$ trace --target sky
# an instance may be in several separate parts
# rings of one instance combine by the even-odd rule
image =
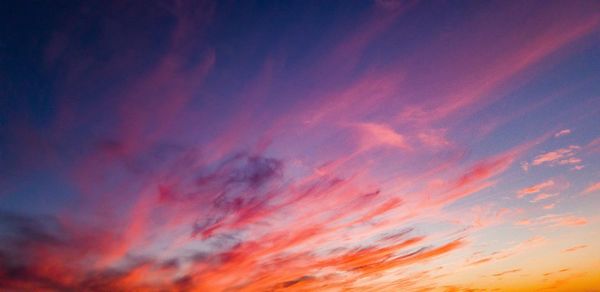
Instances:
[[[0,290],[11,291],[600,291],[600,280],[600,1],[583,1],[353,1],[22,1],[0,3]]]

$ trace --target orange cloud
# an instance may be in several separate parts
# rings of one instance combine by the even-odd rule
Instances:
[[[575,226],[579,226],[584,225],[588,223],[587,219],[583,217],[580,217],[568,214],[559,215],[551,214],[531,219],[527,219],[516,222],[515,225],[530,226],[537,226],[556,227]]]
[[[555,182],[553,180],[549,180],[538,184],[533,185],[529,187],[519,190],[517,194],[519,198],[521,198],[529,195],[538,193],[546,189],[554,186]]]
[[[600,182],[596,182],[589,185],[583,192],[583,193],[587,193],[585,194],[596,192],[600,190]]]
[[[396,267],[413,263],[425,261],[447,253],[451,251],[455,250],[465,245],[465,241],[461,240],[456,240],[435,248],[429,249],[424,249],[411,253],[407,255],[402,255],[383,262],[377,262],[362,266],[358,267],[359,270],[368,274],[376,273]]]
[[[492,275],[495,277],[500,277],[507,274],[515,273],[521,271],[521,269],[511,269],[513,270],[509,270],[494,274]]]
[[[562,252],[571,252],[586,248],[588,246],[586,245],[576,245],[578,246],[574,246],[563,250]]]
[[[479,256],[480,253],[476,253],[477,257],[467,260],[467,265],[471,266],[484,264],[497,262],[522,253],[526,251],[540,246],[547,242],[546,238],[539,236],[535,236],[512,246],[505,249],[496,251],[486,255]]]
[[[81,196],[64,204],[65,214],[35,220],[0,213],[0,286],[10,290],[204,291],[386,291],[433,290],[440,275],[426,264],[467,247],[467,243],[480,239],[470,233],[503,222],[508,209],[465,208],[451,215],[452,222],[471,219],[471,227],[457,230],[437,225],[446,222],[445,209],[488,199],[474,194],[503,182],[502,176],[522,153],[540,139],[492,156],[472,145],[490,145],[476,137],[457,140],[472,133],[467,116],[475,114],[521,84],[538,69],[537,64],[578,39],[598,29],[598,15],[582,17],[581,8],[562,15],[562,6],[530,11],[511,3],[497,15],[495,6],[454,32],[455,27],[434,37],[418,37],[405,48],[416,51],[398,59],[390,49],[389,55],[375,45],[392,45],[400,35],[388,29],[408,27],[396,17],[415,2],[377,0],[375,9],[368,10],[359,21],[331,20],[341,26],[323,30],[325,43],[300,50],[311,53],[303,57],[288,51],[287,32],[276,50],[282,59],[269,57],[257,74],[252,67],[237,66],[236,47],[205,42],[201,28],[219,4],[191,8],[179,1],[160,10],[160,19],[167,18],[175,29],[164,45],[165,55],[147,61],[148,72],[128,72],[127,80],[113,80],[111,70],[98,65],[110,74],[88,74],[98,63],[76,60],[83,69],[71,71],[74,89],[96,81],[108,97],[92,107],[109,109],[88,117],[88,112],[73,108],[93,124],[91,136],[73,136],[73,140],[94,140],[103,135],[110,137],[96,148],[48,141],[72,152],[85,152],[84,158],[61,162],[73,176],[65,185],[75,185]],[[578,145],[537,155],[529,165],[579,165]],[[544,243],[544,238],[537,237],[468,261],[472,265],[490,264]],[[585,225],[586,218],[567,214],[526,219],[515,223],[532,227]],[[545,191],[561,183],[551,179],[517,191],[519,197],[534,196],[532,203],[552,197]],[[270,34],[239,34],[262,37],[254,42],[239,41],[261,52]],[[108,60],[113,52],[122,61],[144,50],[119,51],[98,53]],[[260,64],[255,53],[240,51],[239,58]],[[66,94],[69,103],[88,92],[74,90]],[[506,18],[516,14],[523,18],[506,27]],[[65,132],[88,132],[88,128],[77,125]],[[244,81],[234,72],[259,76]],[[367,156],[383,147],[394,152]],[[120,69],[129,67],[129,63],[107,62]],[[111,17],[110,23],[97,25],[112,27],[121,22]],[[218,22],[214,32],[229,32]],[[571,133],[568,129],[554,134],[557,138]],[[499,276],[520,271],[516,269],[493,274]],[[358,135],[358,150],[349,142]],[[114,114],[115,121],[97,123]],[[347,33],[330,38],[325,32]],[[599,182],[585,189],[597,192]],[[113,35],[98,28],[101,37]],[[414,229],[424,234],[408,236]],[[512,147],[503,143],[496,148]],[[512,240],[512,233],[502,239]]]
[[[576,164],[581,162],[581,159],[573,157],[581,147],[574,145],[572,145],[566,148],[563,148],[541,154],[535,157],[531,164],[531,165],[535,166],[545,164],[553,165],[556,164]]]

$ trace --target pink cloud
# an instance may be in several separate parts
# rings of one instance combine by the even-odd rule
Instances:
[[[535,195],[537,196],[530,201],[530,202],[534,203],[539,201],[547,199],[559,195],[555,193],[556,194],[539,193],[541,194]]]
[[[519,190],[517,194],[519,198],[538,193],[554,186],[555,186],[555,181],[553,180],[549,180],[538,184],[533,185],[523,189]]]
[[[446,137],[446,131],[441,129],[436,130],[430,129],[429,130],[425,130],[419,133],[417,136],[421,142],[425,145],[429,147],[436,148],[441,148],[450,145],[450,143]]]
[[[485,228],[496,225],[500,224],[512,213],[510,209],[504,208],[495,209],[487,206],[479,206],[479,205],[472,208],[470,213],[474,215],[473,224],[476,228]]]
[[[374,147],[379,146],[389,146],[407,150],[411,149],[406,141],[405,137],[398,133],[393,129],[387,125],[383,124],[369,123],[363,123],[355,125],[362,133],[362,148],[365,149]]]
[[[429,200],[431,194],[426,195],[428,199],[422,202],[432,206],[443,206],[464,197],[471,195],[489,187],[496,183],[492,178],[506,171],[523,149],[521,146],[515,149],[484,159],[475,163],[465,170],[462,174],[446,183],[432,185],[429,190],[424,191],[436,194],[433,200]]]
[[[529,167],[530,167],[529,163],[525,161],[521,162],[520,164],[521,170],[522,168],[525,172],[529,171]]]
[[[596,153],[600,152],[600,137],[599,137],[597,138],[596,138],[586,145],[585,148],[586,150],[591,152]]]
[[[570,170],[577,171],[581,170],[585,168],[583,165],[576,165]]]
[[[218,94],[207,99],[195,100],[213,85],[206,83],[229,73],[216,67],[228,62],[227,51],[201,50],[190,63],[185,52],[197,49],[185,39],[198,36],[196,19],[210,19],[212,15],[197,15],[179,6],[174,11],[189,17],[175,20],[175,31],[166,46],[167,54],[115,92],[109,113],[115,113],[114,140],[102,144],[100,154],[92,152],[68,171],[74,175],[73,183],[88,191],[74,201],[86,201],[86,205],[67,209],[56,228],[32,232],[48,242],[31,241],[12,250],[26,255],[22,258],[10,256],[10,262],[33,262],[27,269],[0,270],[0,282],[19,290],[37,290],[27,279],[61,288],[84,290],[98,283],[106,290],[220,291],[232,287],[250,291],[269,291],[287,288],[307,291],[346,290],[401,291],[379,276],[402,269],[411,270],[468,246],[470,231],[459,231],[457,240],[453,229],[409,236],[414,222],[422,219],[429,227],[445,221],[440,209],[503,182],[502,176],[533,141],[489,157],[473,147],[470,139],[454,140],[456,132],[471,133],[461,125],[465,117],[492,103],[507,83],[536,68],[538,62],[596,28],[597,18],[555,21],[555,12],[541,18],[519,9],[508,9],[494,20],[506,38],[498,39],[478,24],[495,24],[486,18],[469,23],[461,32],[448,34],[456,42],[451,50],[447,50],[445,35],[417,49],[416,56],[400,60],[428,60],[435,68],[415,77],[415,84],[427,84],[434,98],[420,100],[421,90],[410,92],[410,82],[403,82],[412,67],[385,58],[385,67],[366,61],[366,72],[357,69],[374,40],[396,23],[400,1],[377,1],[378,5],[395,11],[369,11],[369,21],[341,37],[340,45],[333,44],[330,56],[310,58],[310,68],[293,68],[311,74],[295,73],[290,77],[278,70],[277,61],[269,61],[238,91],[231,85],[233,102]],[[501,223],[510,212],[505,208],[492,209],[484,207],[451,217],[470,220],[479,230]],[[526,219],[515,224],[533,226],[575,226],[587,224],[586,218],[565,214]],[[530,165],[580,163],[577,145],[539,155]],[[474,260],[471,264],[483,264],[515,255],[546,242],[539,236]],[[517,191],[520,198],[536,194],[533,203],[553,196],[544,192],[560,183],[550,180]],[[505,16],[521,13],[544,29],[504,29]],[[344,148],[353,140],[339,137],[341,129],[359,135],[359,150]],[[355,155],[383,146],[400,155]],[[61,46],[55,43],[48,54],[49,63],[60,57]],[[26,280],[5,279],[11,272],[28,272]],[[306,88],[274,89],[308,79]],[[64,237],[56,239],[48,234],[64,228]],[[14,229],[31,231],[40,221]],[[296,92],[303,99],[287,105]],[[272,90],[277,93],[277,100],[267,99]],[[254,74],[250,68],[241,68],[244,74]],[[102,225],[99,231],[86,220]],[[78,73],[83,79],[102,80]],[[374,281],[373,285],[361,286],[364,281]]]
[[[574,145],[572,145],[566,148],[563,148],[541,154],[535,157],[531,164],[531,165],[535,166],[545,164],[553,165],[556,164],[576,164],[581,162],[580,158],[573,157],[581,147]]]
[[[515,222],[515,225],[525,226],[529,226],[556,227],[569,227],[585,225],[589,222],[586,218],[568,214],[560,214],[562,215],[555,214],[551,214],[535,218],[527,219],[522,220]]]
[[[591,184],[582,192],[586,194],[595,192],[600,191],[600,182],[596,182]]]
[[[559,217],[551,219],[550,221],[552,221],[552,225],[550,226],[575,226],[584,225],[588,223],[587,219],[582,217],[572,216],[566,216],[564,217]]]
[[[598,23],[598,19],[591,19],[579,22],[569,29],[564,29],[558,26],[553,26],[548,30],[553,32],[540,34],[532,38],[524,31],[505,41],[512,42],[520,39],[521,43],[518,48],[505,54],[499,54],[495,57],[505,60],[501,62],[488,59],[476,58],[463,58],[469,53],[453,56],[455,60],[438,60],[458,68],[468,68],[471,72],[465,72],[461,74],[471,77],[461,80],[456,80],[457,84],[449,85],[438,94],[445,97],[433,110],[426,109],[428,105],[411,107],[400,113],[399,118],[403,120],[410,120],[414,122],[425,123],[434,121],[457,115],[463,116],[473,112],[484,105],[494,101],[490,93],[504,85],[506,81],[524,71],[532,68],[537,63],[572,41],[590,33]],[[476,47],[481,48],[481,42],[469,45],[463,42],[466,52]],[[473,22],[471,27],[476,27],[481,23]],[[453,76],[446,76],[453,83]],[[475,78],[479,82],[470,82]],[[474,34],[478,31],[470,29]],[[454,70],[452,75],[457,75]]]
[[[558,132],[553,136],[556,137],[556,138],[568,135],[572,132],[571,131],[570,129],[566,129],[562,130]]]
[[[558,161],[558,164],[562,165],[571,164],[578,164],[582,162],[582,160],[578,158],[574,157],[572,157]]]

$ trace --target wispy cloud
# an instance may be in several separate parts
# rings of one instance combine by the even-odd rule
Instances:
[[[553,227],[557,227],[578,226],[585,225],[589,222],[586,218],[573,215],[569,214],[550,214],[530,219],[526,219],[515,222],[515,225],[526,226],[534,226]]]
[[[513,270],[509,270],[494,274],[492,276],[496,277],[500,277],[505,275],[508,274],[516,273],[521,271],[521,269],[511,269]]]
[[[577,246],[573,246],[563,250],[562,252],[573,252],[578,250],[583,249],[587,247],[587,245],[575,245]]]
[[[564,129],[560,131],[555,134],[554,137],[558,138],[559,137],[565,136],[571,134],[571,130],[569,129]]]
[[[363,149],[366,149],[378,146],[387,146],[396,147],[401,149],[408,150],[411,148],[406,141],[405,137],[398,133],[390,127],[384,124],[366,123],[362,123],[355,126],[360,130],[362,135],[363,135],[361,144]]]
[[[582,160],[576,157],[574,157],[579,149],[582,148],[576,145],[571,145],[571,146],[564,148],[559,149],[541,154],[535,157],[531,163],[531,165],[536,166],[544,164],[552,165],[577,164],[581,162]]]
[[[556,194],[554,194],[541,193],[537,195],[530,201],[533,203],[550,198],[559,195],[555,193]]]
[[[548,180],[543,182],[542,182],[522,189],[517,192],[518,197],[520,198],[538,193],[546,190],[555,186],[555,184],[554,180]]]
[[[593,193],[599,191],[600,191],[600,182],[596,182],[591,184],[583,191],[585,194]]]
[[[317,5],[302,2],[232,3],[204,1],[162,1],[142,7],[130,4],[85,2],[57,7],[29,7],[36,17],[0,17],[20,44],[7,50],[8,67],[7,98],[0,113],[0,198],[9,211],[0,210],[0,287],[12,291],[421,291],[462,286],[457,276],[467,268],[472,275],[491,275],[499,282],[526,269],[519,255],[532,250],[548,252],[551,239],[535,235],[553,228],[572,226],[592,228],[590,213],[549,214],[559,201],[548,203],[594,166],[596,142],[586,144],[569,135],[575,145],[540,153],[540,147],[559,142],[572,131],[553,128],[567,112],[535,119],[541,108],[562,100],[534,90],[553,62],[570,62],[569,54],[585,52],[600,24],[600,17],[585,3],[482,3],[454,11],[446,4],[385,0],[356,3],[343,1]],[[572,237],[567,252],[587,253],[579,238]],[[549,90],[586,92],[578,87],[552,84]],[[599,191],[600,182],[583,188],[585,194]],[[514,180],[520,160],[523,169],[532,171]],[[577,110],[586,100],[582,97],[568,104]],[[510,257],[515,266],[495,265]],[[563,169],[560,165],[584,171],[563,173]],[[582,157],[591,163],[583,170]],[[38,17],[50,9],[51,17]],[[517,98],[527,89],[527,98]],[[519,237],[529,231],[529,240]]]
[[[499,250],[486,254],[479,253],[475,255],[471,258],[467,260],[467,264],[473,266],[486,264],[493,264],[497,262],[520,254],[534,248],[539,247],[547,243],[547,239],[541,236],[535,236],[530,238],[506,248]]]

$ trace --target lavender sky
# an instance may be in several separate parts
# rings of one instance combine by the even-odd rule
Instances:
[[[22,1],[0,3],[0,291],[597,291],[600,278],[600,1],[167,1]]]

